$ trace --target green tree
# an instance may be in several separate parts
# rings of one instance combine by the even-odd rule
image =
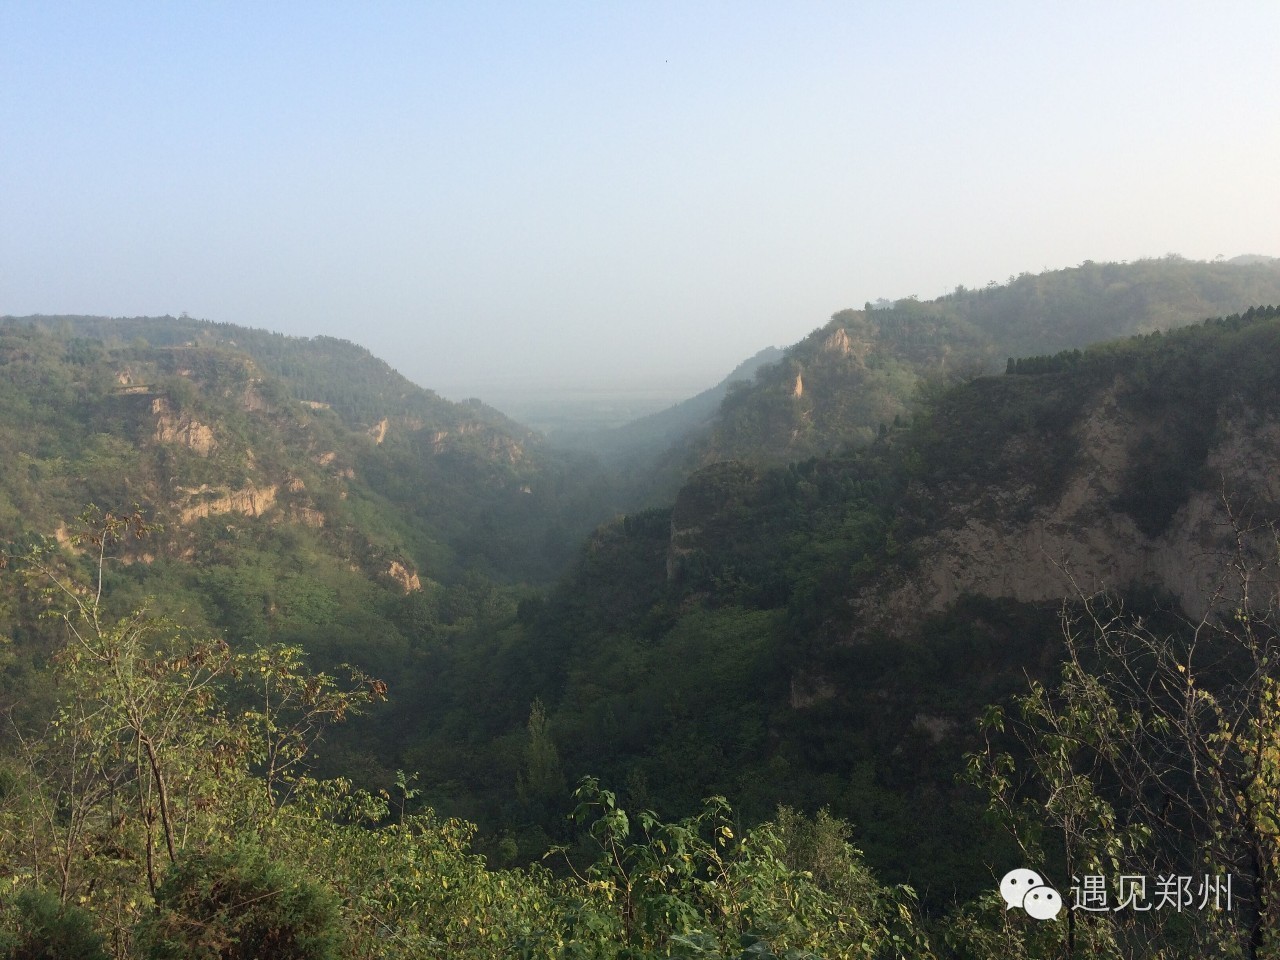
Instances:
[[[565,956],[768,958],[851,960],[884,956],[909,956],[927,960],[934,954],[915,910],[914,896],[908,888],[886,889],[877,884],[845,839],[846,826],[825,818],[812,822],[784,809],[777,820],[739,836],[724,798],[710,797],[696,816],[665,823],[649,810],[630,816],[596,780],[586,777],[578,786],[574,821],[586,828],[599,853],[597,859],[564,891],[567,934],[575,948]],[[821,876],[802,866],[821,866]]]
[[[85,904],[110,934],[114,950],[125,953],[147,901],[157,900],[163,876],[189,852],[226,843],[247,833],[270,834],[281,803],[305,776],[304,761],[323,725],[357,712],[386,694],[385,684],[357,673],[347,689],[326,675],[307,672],[298,649],[278,646],[236,655],[223,641],[198,638],[142,607],[119,618],[107,614],[103,577],[111,548],[126,538],[146,536],[149,527],[137,513],[125,517],[89,511],[72,545],[81,557],[44,543],[9,559],[47,602],[48,615],[62,624],[67,634],[54,659],[58,702],[44,735],[21,738],[13,765],[16,772],[0,801],[0,844],[15,885],[54,889],[59,902]],[[239,684],[250,709],[229,710],[228,687]],[[76,577],[76,566],[88,559],[94,576],[87,583]]]
[[[542,809],[549,807],[564,798],[567,792],[559,755],[550,731],[549,723],[541,699],[535,699],[531,706],[527,727],[527,738],[524,748],[524,770],[517,778],[517,793],[523,803]]]

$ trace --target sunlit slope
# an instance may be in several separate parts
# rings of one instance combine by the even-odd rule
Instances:
[[[69,318],[6,318],[0,328],[0,427],[7,456],[0,468],[0,532],[50,534],[89,501],[114,510],[136,503],[168,529],[165,548],[198,558],[201,545],[264,523],[301,525],[362,567],[404,569],[407,576],[450,581],[466,568],[507,579],[550,578],[594,519],[589,471],[583,464],[545,450],[535,435],[478,402],[457,405],[414,385],[360,347],[332,338],[294,338],[239,327],[165,317],[124,320]]]
[[[1280,260],[1241,257],[1241,262],[1200,262],[1171,257],[1125,264],[1087,262],[1075,268],[1009,278],[1009,282],[974,290],[960,289],[930,302],[904,298],[883,309],[846,310],[788,350],[783,361],[763,368],[752,382],[731,389],[706,435],[673,454],[689,467],[727,458],[781,463],[835,450],[847,443],[864,444],[907,413],[922,382],[943,383],[1004,368],[1007,358],[1077,348],[1116,337],[1176,328],[1206,317],[1233,314],[1254,305],[1280,302]]]

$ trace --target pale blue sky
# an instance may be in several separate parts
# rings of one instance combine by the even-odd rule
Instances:
[[[1191,257],[1280,252],[1280,93],[1275,71],[1280,2],[1221,2],[549,3],[0,3],[0,313],[180,313],[301,334],[325,333],[360,341],[417,381],[455,396],[557,383],[696,391],[765,345],[794,342],[837,310],[879,297],[930,296],[1027,271],[1177,252]]]

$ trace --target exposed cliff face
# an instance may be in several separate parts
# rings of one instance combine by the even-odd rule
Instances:
[[[294,505],[289,510],[289,518],[293,521],[309,527],[320,528],[326,526],[326,518],[324,513],[311,507]]]
[[[421,590],[421,582],[418,574],[400,562],[392,560],[385,574],[397,584],[404,594]]]
[[[156,397],[152,402],[152,412],[156,418],[154,438],[159,443],[177,443],[190,449],[202,456],[208,456],[217,446],[213,432],[209,427],[197,421],[188,415],[175,412],[169,401],[163,397]]]
[[[258,385],[262,381],[259,379],[253,379],[246,385],[241,395],[240,401],[242,409],[248,412],[263,412],[271,410],[271,406],[258,389]]]
[[[596,464],[549,449],[539,437],[478,401],[453,403],[415,385],[360,347],[328,338],[298,338],[182,318],[0,317],[0,411],[6,457],[0,457],[0,540],[53,529],[59,520],[77,516],[87,502],[118,512],[135,503],[168,532],[154,538],[164,556],[217,564],[243,550],[271,550],[267,542],[298,537],[312,551],[351,560],[383,589],[395,589],[385,573],[393,556],[408,566],[431,562],[431,578],[447,584],[468,564],[494,571],[495,579],[547,582],[571,559],[576,539],[614,511],[613,494]]]
[[[251,485],[238,490],[216,489],[205,486],[187,492],[185,503],[180,509],[180,520],[185,525],[202,518],[225,514],[237,514],[252,517],[260,517],[275,505],[279,489],[276,484],[260,486]]]
[[[852,351],[852,346],[850,338],[845,328],[837,328],[823,341],[820,351],[824,354],[834,354],[840,356],[848,356]]]
[[[1189,492],[1163,531],[1152,537],[1115,504],[1127,487],[1134,484],[1134,453],[1168,427],[1158,417],[1144,416],[1124,403],[1115,383],[1092,400],[1072,430],[1078,452],[1056,497],[1028,512],[1023,507],[1035,491],[1017,482],[963,489],[947,509],[948,525],[913,545],[920,562],[912,573],[895,582],[880,581],[861,590],[855,602],[867,623],[900,631],[917,624],[924,615],[945,610],[964,593],[1039,603],[1103,590],[1152,589],[1171,595],[1188,615],[1202,614],[1220,590],[1230,597],[1235,585],[1228,579],[1228,561],[1237,547],[1231,512],[1273,513],[1280,500],[1280,421],[1241,407],[1220,410],[1218,439],[1210,448],[1201,473],[1205,484]],[[1014,436],[1002,456],[1016,457],[1026,437]]]

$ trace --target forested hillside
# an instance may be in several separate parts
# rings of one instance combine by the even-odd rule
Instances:
[[[1280,516],[1273,464],[1280,462],[1280,397],[1272,359],[1280,354],[1280,313],[1268,308],[1182,329],[1016,363],[1008,375],[979,378],[926,398],[916,417],[863,448],[782,467],[719,463],[694,474],[671,507],[633,515],[599,530],[590,540],[573,575],[543,601],[523,603],[517,623],[487,648],[436,649],[430,676],[451,678],[425,687],[414,708],[423,740],[408,761],[456,796],[471,790],[485,823],[527,824],[521,841],[537,848],[542,829],[556,836],[555,795],[587,771],[621,787],[633,804],[671,813],[691,810],[708,790],[732,797],[747,818],[765,818],[778,800],[809,810],[825,807],[851,821],[872,865],[889,880],[912,882],[934,908],[981,892],[1000,859],[1017,856],[985,817],[986,791],[959,781],[966,753],[982,748],[975,724],[987,703],[1010,703],[1032,678],[1051,683],[1063,653],[1061,606],[1107,589],[1171,630],[1182,616],[1197,618],[1226,596],[1235,541],[1227,508],[1247,512],[1252,526]],[[469,756],[490,749],[482,778],[468,780]],[[477,727],[474,689],[491,708]],[[530,703],[539,703],[537,721],[524,722]]]
[[[454,581],[467,569],[508,580],[550,579],[608,507],[588,460],[548,452],[539,437],[478,402],[453,404],[411,383],[359,346],[330,338],[300,338],[180,318],[5,318],[0,327],[0,426],[10,452],[0,477],[0,527],[8,536],[27,531],[49,534],[87,502],[118,506],[139,503],[157,520],[167,522],[176,550],[225,534],[226,519],[269,513],[335,543],[349,559],[378,556],[435,581]]]
[[[104,570],[105,593],[113,613],[122,614],[152,596],[151,608],[244,649],[276,641],[302,645],[324,666],[348,661],[381,675],[400,675],[428,637],[470,631],[498,611],[513,611],[525,583],[549,582],[571,558],[580,539],[608,512],[608,494],[589,461],[546,450],[538,437],[479,404],[453,404],[413,385],[359,346],[331,339],[303,339],[183,319],[11,318],[0,324],[0,535],[8,543],[43,537],[70,549],[84,508],[144,517],[152,533],[121,548]],[[11,620],[0,702],[9,707],[43,689],[42,664],[56,640],[28,611]],[[333,765],[356,764],[384,782],[392,749],[370,748],[377,731],[353,732],[350,754]]]
[[[1280,261],[1268,259],[1205,263],[1173,256],[1126,264],[1086,262],[1075,268],[1020,276],[976,290],[961,288],[934,300],[902,299],[882,307],[840,311],[823,327],[789,349],[781,362],[761,369],[754,382],[731,389],[707,437],[697,438],[678,454],[689,468],[726,458],[778,464],[836,450],[846,443],[865,444],[907,412],[921,383],[943,384],[1004,367],[1007,358],[1083,347],[1112,338],[1164,330],[1280,300]]]
[[[698,469],[668,505],[604,522],[611,493],[598,476],[481,406],[446,404],[352,345],[176,320],[8,319],[0,329],[2,492],[0,699],[10,731],[0,767],[0,840],[9,866],[0,896],[0,951],[23,958],[56,941],[61,957],[738,957],[1273,956],[1277,905],[1275,655],[1280,442],[1280,310],[1270,306],[1158,333],[1006,362],[1006,372],[929,386],[868,442],[779,465],[780,448]],[[1064,897],[1074,873],[1232,873],[1240,903],[1236,913],[1135,913],[1043,924],[1003,907],[997,878],[1026,862],[1055,878]],[[862,362],[849,323],[805,341],[840,362]],[[943,361],[925,321],[906,328],[923,364]],[[547,585],[568,542],[578,542],[568,574]],[[849,410],[871,401],[846,387]]]

